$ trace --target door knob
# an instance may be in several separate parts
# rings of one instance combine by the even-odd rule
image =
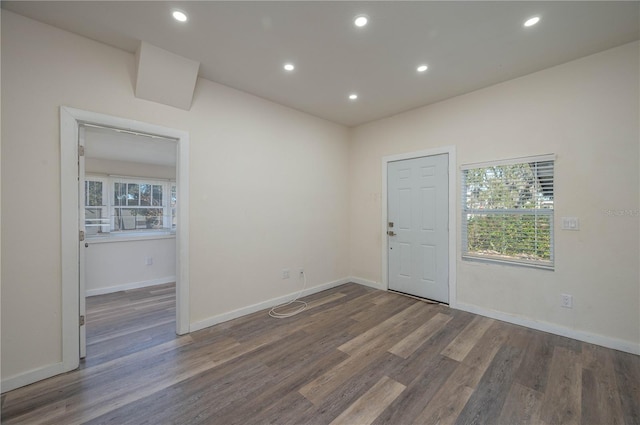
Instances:
[[[396,236],[396,233],[395,232],[390,230],[391,231],[389,231],[386,233],[390,236]]]

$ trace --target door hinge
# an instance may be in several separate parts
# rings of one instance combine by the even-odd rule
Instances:
[[[83,145],[78,145],[78,156],[84,156],[85,154],[85,146]]]
[[[81,315],[79,319],[79,324],[80,326],[84,326],[85,324],[85,316],[83,315]]]
[[[79,232],[79,241],[84,241],[85,239],[85,231],[81,230]]]

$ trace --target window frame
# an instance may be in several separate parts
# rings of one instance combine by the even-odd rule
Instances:
[[[85,206],[84,204],[85,212],[85,233],[87,237],[94,237],[103,234],[108,234],[110,231],[110,226],[107,221],[109,217],[109,185],[107,177],[103,176],[92,175],[91,178],[85,178]],[[88,182],[98,182],[102,184],[102,205],[88,205],[89,200],[88,191]],[[87,219],[87,209],[100,209],[101,213],[101,219]],[[87,224],[87,220],[101,220],[100,223]],[[94,235],[90,229],[95,227],[99,228]]]
[[[463,260],[487,262],[491,263],[529,267],[553,271],[555,267],[555,245],[554,240],[555,234],[554,223],[555,191],[554,187],[556,160],[555,154],[543,155],[500,160],[478,163],[465,164],[460,167],[461,175],[461,198],[461,256]],[[551,204],[546,200],[547,207],[524,208],[489,208],[485,209],[467,208],[467,171],[485,168],[528,164],[535,163],[548,163],[552,164],[546,166],[545,171],[551,171],[551,175],[546,175],[545,183],[551,185],[545,188],[541,186],[539,190],[546,190],[551,192]],[[549,260],[529,260],[501,255],[480,254],[468,251],[469,246],[468,235],[468,214],[499,217],[518,216],[531,216],[536,222],[534,226],[537,232],[539,228],[537,221],[538,217],[548,217],[549,231]]]
[[[177,185],[176,180],[158,178],[108,175],[109,176],[87,173],[85,176],[85,182],[96,181],[102,182],[103,194],[103,215],[108,218],[108,223],[103,224],[101,231],[95,234],[86,233],[88,238],[102,238],[112,236],[116,236],[120,237],[128,235],[142,234],[151,236],[159,234],[165,234],[168,232],[172,234],[176,233],[176,226],[172,224],[172,208],[170,198],[172,189]],[[153,229],[141,228],[137,227],[138,218],[133,218],[136,224],[134,229],[117,229],[116,222],[116,209],[128,209],[132,210],[149,209],[158,209],[162,210],[162,227]],[[133,184],[137,184],[139,193],[137,205],[116,205],[116,183]],[[150,205],[141,205],[140,188],[143,185],[151,185],[151,195]],[[154,186],[162,186],[162,201],[160,205],[153,205],[153,200]],[[97,208],[90,206],[85,206],[85,209],[90,208]],[[174,210],[177,207],[177,200],[175,204]]]

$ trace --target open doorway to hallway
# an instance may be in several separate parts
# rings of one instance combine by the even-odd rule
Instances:
[[[79,144],[84,147],[84,155],[79,156],[79,179],[80,217],[85,239],[80,243],[80,311],[85,318],[80,337],[80,356],[89,358],[89,363],[128,354],[140,344],[145,347],[168,328],[171,337],[175,337],[177,191],[176,174],[177,147],[175,139],[90,124],[81,124],[79,128]]]

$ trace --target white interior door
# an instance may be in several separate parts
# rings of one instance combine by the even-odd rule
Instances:
[[[449,303],[448,248],[448,154],[437,155],[389,162],[387,166],[388,260],[388,275],[389,289],[446,303]]]
[[[80,317],[79,350],[80,358],[86,358],[86,308],[85,285],[85,249],[87,249],[87,244],[85,239],[86,231],[85,220],[86,208],[85,165],[84,150],[85,142],[84,133],[85,129],[84,126],[79,126],[78,139],[78,169],[79,215],[78,213],[79,221],[78,225],[79,233],[79,313]]]

